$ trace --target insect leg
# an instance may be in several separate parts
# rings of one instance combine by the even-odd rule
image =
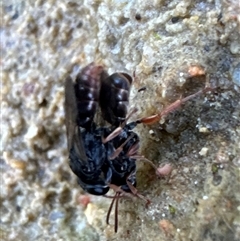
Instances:
[[[142,160],[146,162],[152,166],[155,170],[157,175],[160,176],[161,176],[161,175],[158,170],[158,168],[153,162],[141,155],[134,155],[129,157],[137,160]]]
[[[120,196],[121,192],[116,192],[116,194],[114,196],[109,208],[106,219],[106,222],[109,226],[109,221],[111,212],[115,201],[116,201],[115,206],[115,212],[114,229],[116,234],[118,230],[118,203]]]
[[[117,192],[121,194],[123,195],[121,196],[130,197],[128,198],[133,198],[132,194],[124,191],[121,187],[122,186],[118,186],[114,184],[109,184],[111,183],[108,184],[110,188],[114,190],[117,194]]]
[[[130,149],[128,151],[126,155],[131,158],[136,159],[134,157],[138,152],[140,145],[138,140],[136,143],[132,145]]]
[[[118,127],[106,137],[104,137],[106,138],[102,137],[102,143],[104,144],[110,141],[119,135],[126,124],[128,119],[136,112],[137,112],[137,108],[133,108],[135,109],[131,110],[127,117],[126,117],[124,121],[121,125],[121,126]]]
[[[109,208],[108,211],[106,219],[106,223],[109,224],[109,219],[112,209],[113,206],[117,195],[117,191],[115,195],[116,196],[114,196]]]
[[[123,197],[121,196],[126,196],[132,198],[135,196],[145,201],[147,206],[152,202],[139,193],[138,193],[137,189],[133,186],[131,182],[127,180],[127,184],[131,192],[132,193],[128,193],[123,190],[120,186],[117,186],[113,184],[109,184],[109,187],[116,191],[116,192],[115,196],[114,196],[109,208],[106,219],[106,223],[109,224],[110,215],[115,201],[116,201],[115,206],[115,231],[117,234],[118,228],[118,206],[119,198]],[[131,175],[130,173],[129,177]]]
[[[141,199],[145,201],[146,202],[146,206],[147,206],[152,202],[147,198],[143,196],[143,195],[139,193],[137,189],[133,186],[131,182],[127,180],[127,182],[126,180],[128,186],[131,191],[132,195],[136,196]]]
[[[132,133],[118,148],[113,152],[109,158],[111,160],[115,159],[121,152],[123,149],[123,148],[127,143],[134,135],[134,133]]]
[[[167,115],[171,112],[175,110],[183,104],[189,100],[194,98],[199,95],[212,89],[213,88],[207,87],[204,89],[199,91],[194,94],[188,96],[182,99],[180,99],[169,105],[169,106],[159,113],[148,117],[141,118],[141,119],[136,122],[138,123],[148,124],[147,125],[153,124],[160,120],[162,117]]]
[[[119,191],[118,193],[117,191],[116,196],[115,211],[115,233],[117,233],[118,227],[118,203],[120,195]]]
[[[118,127],[106,137],[104,137],[106,138],[102,137],[102,143],[104,144],[110,141],[120,134],[122,130],[122,129],[121,125],[120,127]]]

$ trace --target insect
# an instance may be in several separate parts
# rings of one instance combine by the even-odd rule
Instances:
[[[111,126],[110,128],[106,128],[103,140],[103,143],[109,143],[110,147],[109,156],[109,164],[112,170],[112,177],[110,185],[116,192],[109,209],[106,221],[109,223],[110,214],[115,201],[116,201],[115,212],[115,232],[117,232],[118,214],[118,200],[121,195],[126,195],[129,193],[137,196],[148,202],[150,201],[137,192],[136,185],[136,158],[139,147],[139,138],[137,134],[132,131],[136,126],[138,122],[127,123],[128,118],[137,110],[135,110],[127,116],[128,110],[129,95],[132,82],[132,77],[124,73],[115,73],[110,76],[105,73],[101,83],[102,85],[100,93],[100,106],[103,117]]]
[[[132,82],[132,77],[125,73],[115,73],[109,76],[107,72],[100,66],[91,63],[87,66],[77,75],[75,84],[69,76],[65,83],[65,102],[66,124],[70,167],[77,177],[79,185],[87,192],[94,195],[105,195],[111,187],[116,192],[109,209],[106,220],[109,224],[109,219],[112,208],[115,201],[115,233],[118,229],[118,201],[120,197],[134,195],[144,200],[148,205],[150,201],[138,192],[136,188],[136,160],[142,159],[148,162],[157,170],[156,166],[150,161],[138,153],[140,144],[140,140],[138,135],[132,130],[139,124],[153,124],[188,100],[193,98],[203,92],[202,90],[183,99],[175,101],[160,113],[128,123],[127,122],[129,118],[137,109],[134,109],[128,114],[129,95]],[[99,126],[95,123],[94,118],[98,108],[100,108],[102,117],[109,124],[105,126]]]
[[[100,77],[102,72],[102,68],[93,64],[90,64],[81,71],[77,76],[75,84],[69,76],[65,82],[65,113],[66,117],[65,122],[67,131],[68,149],[69,153],[70,167],[74,173],[78,178],[79,185],[87,192],[94,195],[103,195],[107,193],[109,189],[108,183],[111,181],[112,174],[112,170],[108,164],[107,166],[107,153],[104,145],[101,140],[102,130],[97,128],[93,121],[94,116],[97,108],[100,90]]]

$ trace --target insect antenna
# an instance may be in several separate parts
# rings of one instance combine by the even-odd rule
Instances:
[[[115,201],[116,195],[118,193],[116,193],[113,198],[108,210],[108,212],[106,218],[106,223],[109,224],[109,219],[112,208]]]
[[[118,227],[118,205],[120,194],[119,192],[116,193],[116,197],[115,212],[115,233],[117,233]]]
[[[115,226],[114,230],[115,228],[115,233],[117,233],[118,227],[118,201],[120,197],[121,192],[120,194],[120,192],[116,192],[116,194],[115,194],[108,210],[107,216],[106,219],[106,223],[109,224],[109,220],[110,216],[115,200],[116,200],[115,209]]]

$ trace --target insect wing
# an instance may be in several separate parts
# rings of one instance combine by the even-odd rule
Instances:
[[[75,94],[74,85],[71,77],[67,77],[66,81],[65,82],[65,121],[67,133],[68,148],[68,152],[69,151],[73,148],[80,160],[87,161],[87,157],[85,151],[83,141],[81,135],[80,130],[76,123],[78,111],[77,110],[76,98]]]

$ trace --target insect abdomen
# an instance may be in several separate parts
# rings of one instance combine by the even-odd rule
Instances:
[[[114,126],[118,126],[119,124],[125,120],[127,112],[127,108],[129,100],[129,93],[132,81],[132,79],[128,74],[122,73],[115,73],[110,76],[106,78],[102,79],[101,83],[102,81],[100,96],[100,103],[101,109],[104,119]]]
[[[77,103],[78,114],[77,119],[77,123],[78,125],[87,129],[91,126],[98,104],[101,84],[100,80],[100,76],[103,70],[104,69],[100,66],[97,66],[93,64],[93,63],[82,69],[82,71],[77,75],[76,82],[74,86]]]

